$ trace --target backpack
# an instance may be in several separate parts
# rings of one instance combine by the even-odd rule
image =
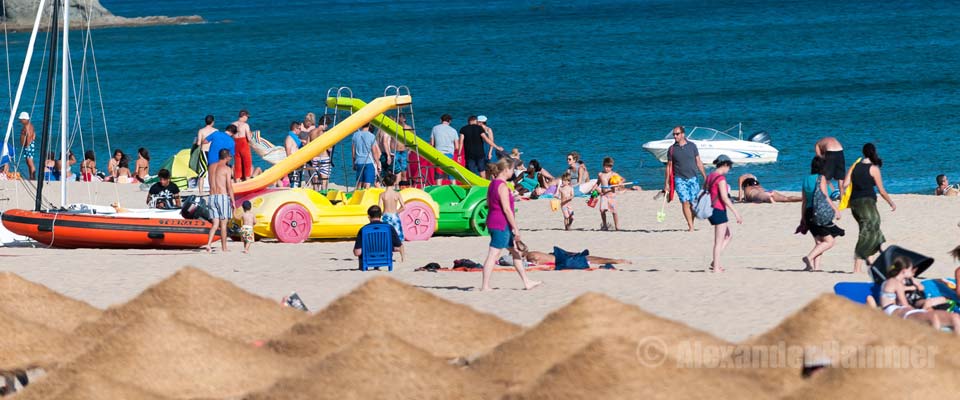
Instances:
[[[713,214],[712,196],[710,192],[712,185],[716,182],[716,178],[712,181],[708,181],[705,189],[701,190],[693,206],[695,216],[699,219],[707,219]]]
[[[813,223],[818,226],[828,226],[832,224],[835,217],[835,212],[829,203],[829,200],[820,188],[820,180],[823,179],[823,176],[818,177],[816,187],[813,196]]]

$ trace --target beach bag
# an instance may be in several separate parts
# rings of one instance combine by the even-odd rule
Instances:
[[[817,183],[813,197],[813,223],[819,226],[827,226],[831,225],[835,216],[834,210],[829,203],[829,200],[820,188],[820,180],[823,179],[823,175],[817,178]]]
[[[707,219],[713,214],[712,197],[710,193],[713,183],[715,183],[716,179],[712,181],[708,181],[706,187],[699,194],[694,205],[694,210],[695,216],[699,219]]]

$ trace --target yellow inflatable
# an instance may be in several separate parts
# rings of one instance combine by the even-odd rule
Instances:
[[[614,174],[614,175],[610,177],[609,182],[610,185],[618,185],[623,183],[624,182],[624,178],[618,174]]]
[[[849,207],[849,203],[852,192],[852,185],[850,182],[846,182],[846,187],[843,194],[842,194],[840,202],[838,206],[838,210],[843,210]],[[862,160],[862,158],[858,158],[849,169],[848,175],[852,175],[853,168]]]

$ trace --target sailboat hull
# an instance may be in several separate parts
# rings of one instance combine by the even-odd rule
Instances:
[[[11,232],[28,237],[49,246],[63,248],[129,248],[169,249],[197,248],[206,245],[211,225],[208,221],[167,218],[130,218],[81,213],[38,212],[24,210],[13,209],[4,211],[1,217],[4,226]],[[215,240],[219,240],[219,235],[215,235]]]

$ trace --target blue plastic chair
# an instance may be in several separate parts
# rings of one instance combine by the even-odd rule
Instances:
[[[361,270],[366,271],[372,267],[387,267],[390,272],[393,268],[393,259],[392,226],[385,224],[374,224],[363,227],[359,234],[362,235],[360,264]]]
[[[840,282],[834,285],[834,293],[857,303],[866,304],[866,298],[869,296],[873,296],[876,300],[879,293],[880,285],[875,283],[867,282]]]

